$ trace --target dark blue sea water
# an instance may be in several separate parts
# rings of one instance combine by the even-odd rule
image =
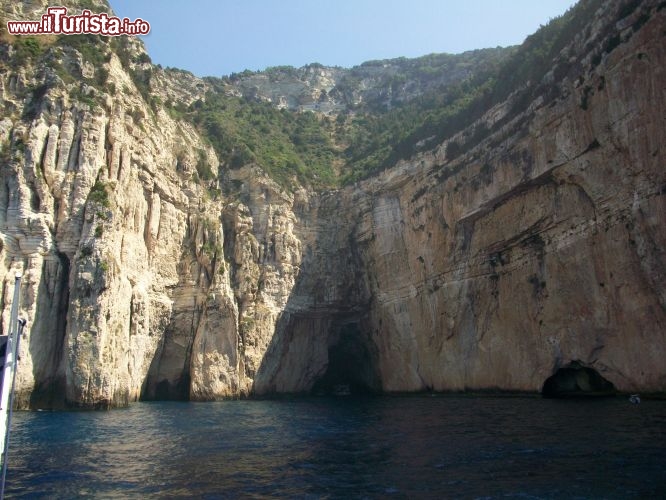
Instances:
[[[128,409],[105,412],[19,412],[13,416],[7,496],[16,498],[554,498],[666,498],[666,402],[648,401],[633,406],[623,398],[589,401],[548,400],[537,398],[438,396],[347,398],[314,398],[206,403],[137,403]]]

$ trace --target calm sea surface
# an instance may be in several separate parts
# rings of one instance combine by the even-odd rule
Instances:
[[[624,399],[563,401],[534,398],[440,396],[407,397],[347,398],[314,398],[208,403],[137,403],[128,409],[105,412],[20,412],[14,414],[10,446],[7,497],[14,498],[505,498],[666,498],[666,401],[647,401],[633,406]]]

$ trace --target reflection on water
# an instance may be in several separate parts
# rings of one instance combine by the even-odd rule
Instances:
[[[534,398],[512,398],[436,396],[370,398],[318,398],[208,403],[139,403],[125,410],[93,413],[16,413],[13,422],[7,492],[10,497],[51,498],[235,498],[239,497],[380,498],[461,498],[522,496],[541,498],[579,497],[588,498],[666,497],[666,402],[649,401],[633,406],[621,398],[599,401],[563,401]]]

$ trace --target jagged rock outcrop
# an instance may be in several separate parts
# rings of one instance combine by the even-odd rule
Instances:
[[[546,76],[548,91],[521,108],[518,93],[487,111],[478,122],[438,145],[371,178],[338,190],[318,193],[301,188],[288,193],[252,164],[235,169],[221,168],[213,150],[190,123],[162,103],[192,103],[205,97],[206,82],[185,73],[152,67],[135,39],[97,46],[101,64],[90,65],[79,50],[47,39],[36,54],[18,60],[18,45],[5,39],[1,45],[0,194],[0,278],[2,282],[2,329],[7,327],[15,271],[23,273],[22,314],[29,322],[17,381],[20,406],[120,407],[138,399],[188,398],[202,400],[277,392],[329,391],[341,383],[357,390],[392,391],[487,389],[538,391],[551,374],[572,364],[595,370],[621,391],[666,391],[666,265],[665,76],[666,56],[662,42],[666,11],[657,1],[604,3],[593,22],[560,53],[559,70]],[[4,17],[35,18],[44,5],[2,3]],[[454,158],[448,144],[461,144],[480,124],[493,133]]]
[[[223,79],[227,94],[269,102],[281,109],[316,111],[323,114],[347,112],[353,109],[387,109],[420,96],[431,90],[440,89],[461,82],[498,64],[512,52],[512,48],[497,48],[470,51],[460,54],[433,54],[413,59],[401,58],[366,62],[350,69],[324,66],[315,62],[300,68],[288,66],[271,67],[261,72],[245,71]]]
[[[4,290],[9,292],[15,270],[24,273],[22,309],[29,322],[29,339],[22,344],[22,362],[17,381],[19,405],[100,407],[124,405],[148,391],[149,370],[160,358],[169,331],[184,329],[189,336],[188,359],[178,359],[180,366],[174,384],[194,370],[197,383],[202,368],[215,361],[216,370],[207,370],[205,377],[227,375],[233,379],[222,389],[211,383],[215,395],[224,395],[238,387],[237,367],[218,364],[228,352],[218,353],[219,343],[208,342],[211,330],[223,329],[234,342],[238,334],[235,307],[222,256],[221,204],[214,189],[198,180],[197,169],[209,169],[216,175],[219,161],[190,124],[173,120],[164,110],[145,101],[134,73],[145,67],[141,45],[128,43],[123,55],[136,63],[130,67],[110,48],[104,55],[106,62],[94,70],[106,74],[102,82],[86,71],[79,52],[47,43],[43,49],[54,62],[44,68],[31,67],[30,61],[14,69],[15,55],[9,52],[3,77],[3,98],[5,110],[24,109],[23,114],[7,112],[3,120],[3,181],[0,191]],[[5,15],[30,18],[31,13],[18,8]],[[71,83],[59,67],[73,72],[76,80]],[[193,387],[195,398],[211,393]]]

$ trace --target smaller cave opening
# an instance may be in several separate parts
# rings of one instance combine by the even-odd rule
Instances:
[[[155,384],[151,395],[146,390],[140,399],[144,400],[169,401],[189,401],[190,376],[189,373],[183,373],[181,377],[175,381],[171,381],[167,379],[163,379]]]
[[[328,347],[328,363],[325,373],[314,383],[311,393],[317,395],[366,395],[378,393],[381,388],[376,370],[376,365],[368,337],[361,330],[357,323],[342,325],[333,337],[335,341]]]
[[[560,368],[550,377],[545,382],[542,389],[542,395],[547,398],[595,397],[604,397],[613,396],[617,393],[613,384],[602,376],[595,370],[591,368],[583,366],[578,362],[573,362],[566,367]]]

